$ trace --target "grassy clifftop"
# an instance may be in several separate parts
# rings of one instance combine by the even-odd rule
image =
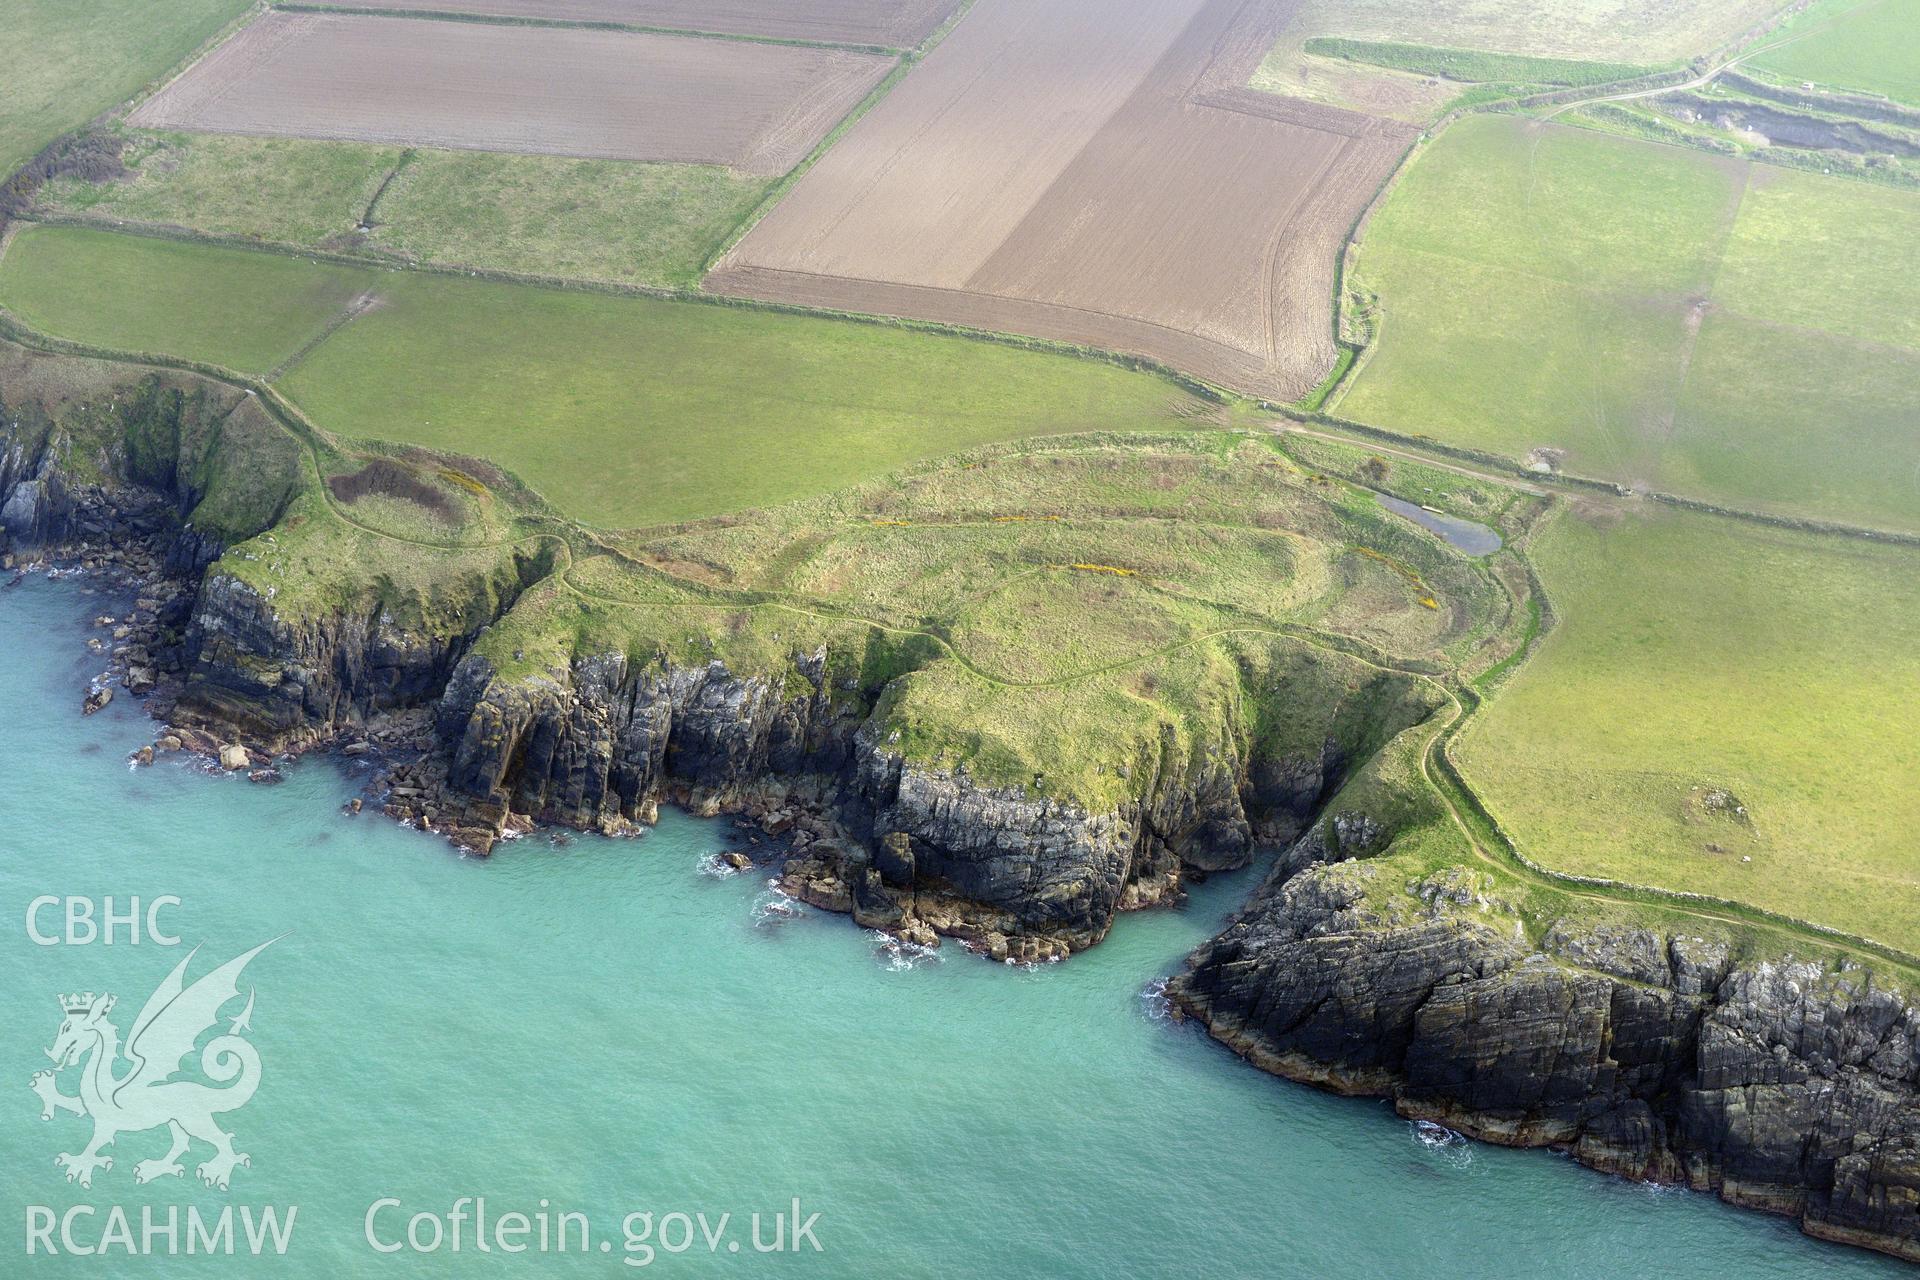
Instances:
[[[1843,689],[1758,690],[1759,703],[1730,703],[1724,638],[1742,612],[1780,592],[1765,643],[1792,649],[1843,610],[1890,609],[1892,620],[1857,633],[1898,647],[1901,551],[1861,546],[1810,581],[1789,577],[1803,561],[1695,563],[1721,521],[1686,516],[1678,537],[1634,536],[1594,505],[1541,527],[1542,502],[1466,476],[1295,435],[1242,432],[1091,435],[991,446],[805,502],[645,531],[604,533],[571,522],[494,464],[412,446],[334,438],[264,394],[198,377],[4,347],[0,367],[12,441],[32,451],[57,438],[73,479],[173,474],[185,483],[195,524],[233,543],[213,571],[248,585],[289,625],[367,617],[442,646],[469,637],[500,679],[564,687],[577,660],[620,653],[636,666],[726,667],[797,691],[800,659],[828,650],[827,693],[873,715],[889,750],[932,769],[1104,811],[1136,792],[1143,768],[1203,772],[1225,752],[1246,760],[1309,759],[1336,742],[1344,759],[1318,796],[1330,814],[1366,814],[1380,832],[1361,853],[1389,857],[1411,885],[1463,866],[1542,931],[1559,918],[1638,919],[1766,935],[1773,949],[1809,940],[1731,909],[1639,892],[1590,891],[1553,871],[1722,895],[1898,943],[1912,912],[1898,843],[1862,844],[1862,834],[1899,828],[1899,735],[1872,749],[1864,729],[1879,722]],[[1454,553],[1343,474],[1500,526],[1509,546],[1487,559]],[[1458,712],[1518,673],[1455,745],[1471,783],[1544,872],[1518,864],[1442,765]],[[1781,769],[1783,742],[1814,753],[1862,745],[1815,771]],[[1560,624],[1540,657],[1517,663],[1549,608]],[[1724,812],[1689,788],[1727,790],[1747,813]],[[1536,562],[1553,598],[1544,606],[1519,550]],[[1795,850],[1802,839],[1834,851],[1816,866]],[[1694,632],[1668,637],[1688,608],[1701,615]],[[1567,756],[1568,740],[1596,743],[1593,758]],[[1662,844],[1670,806],[1680,847]]]
[[[280,529],[232,550],[219,568],[268,591],[281,611],[327,613],[370,577],[426,601],[450,565],[540,561],[535,581],[476,644],[506,679],[562,675],[576,659],[611,653],[783,678],[795,656],[826,645],[835,658],[834,687],[883,699],[886,728],[907,757],[1094,807],[1111,806],[1147,754],[1217,750],[1227,725],[1251,744],[1314,751],[1329,722],[1351,719],[1356,741],[1370,737],[1365,720],[1416,721],[1441,700],[1423,677],[1487,655],[1514,612],[1492,572],[1380,508],[1366,491],[1301,468],[1264,436],[1089,437],[988,449],[748,519],[724,518],[638,534],[597,534],[560,521],[494,469],[409,449],[316,450],[317,482],[293,503]]]
[[[1444,667],[1488,639],[1506,607],[1488,572],[1385,512],[1359,490],[1305,473],[1263,438],[1089,437],[990,449],[747,521],[724,520],[607,540],[600,551],[577,559],[561,590],[530,594],[482,644],[504,670],[538,671],[600,649],[700,663],[713,656],[750,671],[836,635],[835,653],[864,655],[863,670],[842,673],[868,688],[895,679],[883,710],[904,754],[1000,784],[1029,785],[1094,806],[1113,802],[1143,748],[1169,732],[1178,751],[1206,749],[1228,720],[1277,739],[1301,725],[1325,726],[1332,703],[1372,683],[1382,667]]]

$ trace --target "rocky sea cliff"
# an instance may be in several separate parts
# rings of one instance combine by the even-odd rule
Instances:
[[[49,356],[15,355],[0,376],[0,565],[61,561],[120,571],[141,582],[140,602],[107,649],[119,679],[172,725],[161,747],[242,748],[240,762],[331,746],[386,758],[384,807],[477,853],[534,822],[613,832],[651,821],[661,803],[742,816],[772,841],[790,894],[918,941],[949,935],[997,959],[1053,959],[1101,941],[1121,911],[1177,901],[1185,880],[1247,863],[1257,843],[1289,848],[1242,912],[1169,986],[1176,1003],[1262,1069],[1344,1092],[1388,1096],[1403,1113],[1495,1142],[1557,1147],[1608,1173],[1692,1185],[1735,1203],[1798,1217],[1809,1233],[1920,1260],[1920,1013],[1898,987],[1828,960],[1753,953],[1722,938],[1579,920],[1529,921],[1461,867],[1412,878],[1377,854],[1394,841],[1392,815],[1339,808],[1335,798],[1383,745],[1436,711],[1438,702],[1393,673],[1344,674],[1339,698],[1247,676],[1248,701],[1296,701],[1311,721],[1284,751],[1270,746],[1239,711],[1222,713],[1192,749],[1166,742],[1139,755],[1109,799],[1085,804],[912,758],[885,713],[892,680],[824,644],[794,647],[781,662],[747,670],[724,659],[588,651],[545,669],[507,669],[478,643],[552,568],[554,549],[534,539],[448,558],[431,597],[402,610],[381,583],[351,579],[324,608],[287,609],[273,585],[221,568],[228,549],[285,528],[306,461],[241,392],[188,374],[89,371],[85,391],[47,392]]]

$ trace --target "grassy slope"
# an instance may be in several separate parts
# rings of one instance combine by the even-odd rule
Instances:
[[[1460,761],[1531,856],[1558,869],[1740,899],[1908,946],[1920,928],[1920,791],[1920,745],[1903,710],[1920,698],[1920,647],[1913,642],[1920,609],[1920,554],[1667,512],[1606,528],[1564,515],[1535,547],[1537,564],[1564,619],[1540,652],[1466,733]],[[1750,808],[1752,828],[1704,810],[1693,787],[1728,789]]]
[[[1506,54],[1387,41],[1372,41],[1317,37],[1304,42],[1306,53],[1423,75],[1440,76],[1458,82],[1530,84],[1576,87],[1607,83],[1646,74],[1647,68],[1633,64],[1600,62]]]
[[[1824,86],[1884,95],[1920,106],[1920,0],[1846,0],[1842,3],[1816,6],[1781,31],[1792,39],[1753,58],[1751,66],[1790,80],[1809,81]]]
[[[990,441],[1040,433],[1160,425],[1187,397],[1161,379],[1069,357],[871,325],[696,304],[650,301],[419,276],[392,276],[382,287],[384,306],[337,334],[289,377],[286,390],[322,422],[351,423],[356,433],[478,453],[509,466],[573,515],[601,525],[632,525],[689,518],[831,490],[911,461]]]
[[[286,618],[382,608],[404,626],[442,634],[474,629],[505,583],[540,577],[477,642],[503,676],[543,678],[584,655],[624,652],[634,664],[726,662],[733,671],[795,681],[795,655],[830,649],[828,696],[870,703],[901,676],[882,701],[883,735],[914,759],[966,766],[975,778],[1098,806],[1116,803],[1162,765],[1217,753],[1226,740],[1273,755],[1320,760],[1329,734],[1361,754],[1443,704],[1433,684],[1332,649],[1347,641],[1436,668],[1475,645],[1506,613],[1482,566],[1383,514],[1369,495],[1301,472],[1265,438],[1223,433],[1104,434],[988,447],[760,514],[661,531],[592,536],[540,515],[525,493],[487,464],[388,446],[311,440],[320,476],[358,476],[373,457],[404,481],[325,489],[308,478],[304,455],[271,418],[244,401],[225,453],[252,452],[259,471],[297,476],[297,491],[276,528],[230,548],[219,569],[272,593]],[[54,389],[68,404],[62,430],[79,423],[77,396],[110,402],[94,379]],[[123,434],[108,420],[77,436],[83,453],[98,453]],[[0,342],[0,375],[22,393],[47,381],[21,374]],[[231,473],[209,477],[210,503],[225,490],[261,488]],[[1451,607],[1426,609],[1403,569]],[[1120,575],[1084,567],[1102,561],[1132,570]],[[58,360],[73,383],[84,362]]]
[[[1552,0],[1519,6],[1508,0],[1307,0],[1293,35],[1347,37],[1555,58],[1659,64],[1696,55],[1728,41],[1781,7],[1778,0]]]
[[[1782,0],[1559,0],[1522,6],[1510,0],[1305,0],[1250,81],[1258,89],[1414,122],[1429,121],[1458,100],[1494,94],[1492,89],[1466,91],[1452,80],[1430,82],[1429,72],[1456,74],[1432,59],[1452,54],[1461,76],[1507,79],[1536,58],[1560,63],[1532,67],[1524,79],[1578,75],[1569,65],[1583,62],[1659,66],[1687,59],[1727,43],[1781,7]],[[1307,51],[1323,44],[1372,46],[1385,65],[1370,66]],[[1383,52],[1389,44],[1403,50],[1425,46],[1419,54],[1399,56]]]
[[[0,176],[10,172],[49,141],[119,103],[180,61],[247,8],[249,0],[7,0],[0,13],[8,51],[0,78]]]
[[[1236,726],[1281,753],[1319,754],[1331,725],[1350,742],[1366,737],[1368,717],[1417,719],[1441,700],[1431,687],[1271,632],[1307,624],[1396,655],[1440,661],[1475,642],[1503,609],[1481,570],[1342,486],[1313,483],[1260,439],[1191,434],[1028,441],[916,467],[854,490],[764,512],[759,518],[619,539],[627,561],[582,554],[568,577],[576,594],[536,595],[484,639],[482,651],[511,672],[542,672],[579,654],[618,649],[642,664],[663,650],[688,663],[722,655],[735,670],[778,670],[819,641],[859,668],[863,688],[912,671],[891,693],[882,713],[910,757],[956,765],[993,784],[1028,785],[1083,802],[1115,803],[1165,744],[1179,756],[1211,750]],[[1421,605],[1423,589],[1448,601],[1444,610]],[[1396,563],[1422,578],[1416,590]]]
[[[0,264],[0,302],[28,323],[64,337],[116,349],[162,353],[219,364],[245,373],[262,374],[293,354],[380,276],[378,272],[312,262],[301,258],[132,237],[88,229],[28,227],[18,235]]]
[[[40,227],[22,233],[0,264],[0,302],[49,333],[119,348],[162,351],[262,373],[288,357],[369,287],[381,303],[318,346],[286,379],[285,389],[324,425],[347,434],[432,445],[487,456],[515,470],[570,513],[600,525],[641,524],[711,514],[836,489],[908,462],[991,441],[1044,433],[1169,425],[1193,400],[1165,379],[1079,358],[882,326],[693,303],[655,301],[434,276],[318,265],[287,255],[206,247],[83,229]]]
[[[1381,296],[1385,319],[1377,351],[1335,410],[1343,416],[1515,456],[1542,444],[1566,449],[1574,471],[1787,513],[1920,528],[1920,442],[1905,425],[1920,406],[1914,258],[1920,239],[1920,197],[1836,179],[1743,164],[1612,137],[1487,116],[1452,127],[1417,162],[1369,229],[1358,276]]]
[[[135,131],[128,155],[137,177],[98,185],[65,178],[42,193],[42,204],[62,212],[189,227],[213,233],[303,246],[338,245],[429,262],[661,287],[692,287],[707,257],[758,201],[769,184],[718,166],[656,164],[417,149],[381,197],[370,237],[353,234],[370,201],[405,153],[395,146]]]

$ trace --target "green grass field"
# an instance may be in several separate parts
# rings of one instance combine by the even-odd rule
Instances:
[[[689,289],[697,283],[706,261],[764,195],[769,183],[719,166],[584,160],[556,157],[420,150],[379,204],[372,244],[418,259],[529,273]]]
[[[1920,647],[1913,642],[1920,611],[1920,553],[1658,509],[1596,521],[1564,513],[1535,546],[1534,557],[1562,620],[1540,651],[1467,729],[1455,754],[1528,855],[1554,869],[1742,900],[1909,948],[1920,927],[1920,743],[1906,710],[1920,700]],[[1747,820],[1706,802],[1719,788],[1747,807]]]
[[[83,342],[208,360],[256,375],[274,369],[317,337],[365,292],[377,300],[294,366],[280,385],[323,426],[345,435],[421,444],[483,456],[512,469],[570,514],[606,527],[674,521],[835,490],[913,461],[996,440],[1095,429],[1163,428],[1186,420],[1199,403],[1167,379],[1088,359],[894,327],[701,303],[665,301],[318,264],[287,254],[217,248],[80,228],[33,227],[18,236],[0,265],[0,302],[36,328]]]
[[[96,184],[72,177],[59,177],[40,189],[36,203],[51,212],[185,227],[214,234],[313,247],[349,233],[401,154],[401,148],[290,139],[127,130],[123,162],[131,172],[126,178]]]
[[[1380,296],[1384,317],[1376,349],[1333,411],[1344,417],[1518,458],[1543,445],[1567,450],[1567,470],[1759,510],[1920,529],[1920,439],[1909,426],[1920,407],[1920,291],[1920,195],[1507,117],[1475,117],[1453,126],[1419,157],[1367,231],[1356,278]]]
[[[1780,0],[1555,0],[1523,6],[1506,0],[1304,0],[1250,79],[1252,88],[1411,122],[1428,122],[1452,107],[1509,95],[1520,84],[1583,84],[1644,68],[1674,65],[1725,45],[1778,9]],[[1462,90],[1463,80],[1483,86]]]
[[[1728,42],[1778,9],[1777,0],[1552,0],[1518,7],[1507,0],[1307,0],[1293,26],[1294,36],[1340,37],[1549,58],[1639,64],[1662,64],[1695,56]]]
[[[690,518],[828,491],[913,461],[992,441],[1046,433],[1164,425],[1192,400],[1163,379],[1077,358],[874,325],[696,303],[665,302],[414,275],[394,275],[380,285],[382,305],[339,332],[289,375],[284,389],[319,420],[359,434],[479,454],[508,466],[562,507],[593,524],[630,525]]]
[[[708,258],[764,195],[769,182],[716,166],[636,163],[237,136],[133,131],[126,158],[134,177],[100,184],[62,178],[40,193],[41,204],[54,212],[166,225],[281,244],[392,254],[404,260],[658,287],[692,288]],[[399,170],[378,201],[371,234],[356,230],[371,201],[395,168]]]
[[[382,276],[381,272],[316,262],[289,255],[220,248],[78,228],[34,226],[19,232],[0,265],[0,303],[31,325],[57,335],[117,350],[159,353],[217,364],[248,374],[264,374],[295,353]]]
[[[0,22],[9,50],[0,79],[0,176],[8,174],[55,137],[112,108],[166,72],[249,7],[246,0],[9,0],[0,9]]]
[[[1885,96],[1920,106],[1920,0],[1830,0],[1799,15],[1778,33],[1787,40],[1754,56],[1751,67],[1793,81],[1809,81],[1822,86]]]

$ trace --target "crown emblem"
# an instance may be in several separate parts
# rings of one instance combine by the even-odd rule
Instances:
[[[88,992],[63,995],[61,999],[62,1008],[68,1015],[80,1015],[90,1011],[96,998],[96,993],[89,991]],[[107,997],[107,1007],[111,1007],[112,999]]]

